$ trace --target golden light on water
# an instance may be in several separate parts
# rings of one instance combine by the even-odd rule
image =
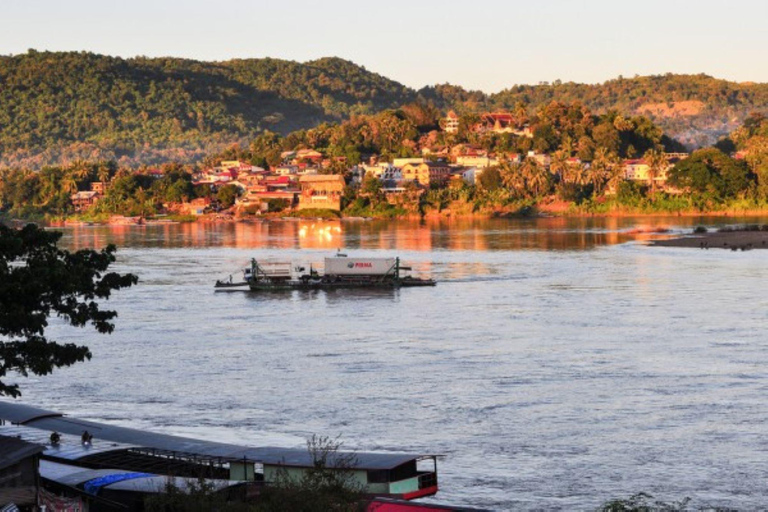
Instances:
[[[339,243],[341,237],[342,231],[340,224],[313,223],[311,224],[303,224],[299,226],[298,233],[299,238],[303,246],[329,247]]]

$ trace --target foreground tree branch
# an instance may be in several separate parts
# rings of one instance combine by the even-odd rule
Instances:
[[[31,374],[44,375],[51,373],[54,369],[90,359],[91,353],[87,347],[73,344],[61,344],[46,338],[45,333],[50,315],[56,315],[77,328],[91,324],[99,333],[110,333],[115,329],[112,321],[118,314],[114,311],[100,309],[97,300],[107,300],[113,291],[132,286],[138,282],[137,275],[106,272],[115,259],[116,246],[110,245],[101,251],[87,250],[71,252],[57,248],[62,233],[47,231],[30,224],[19,230],[0,225],[0,379],[12,371],[24,376]],[[10,385],[0,381],[0,395],[21,396],[18,384]]]

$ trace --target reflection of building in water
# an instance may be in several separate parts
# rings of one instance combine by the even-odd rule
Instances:
[[[341,224],[340,222],[302,222],[298,228],[297,234],[299,247],[303,249],[339,249],[344,247],[344,239]]]

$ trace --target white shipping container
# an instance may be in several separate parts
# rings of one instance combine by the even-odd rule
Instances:
[[[324,275],[384,275],[392,271],[396,263],[395,258],[358,258],[334,257],[325,259]]]

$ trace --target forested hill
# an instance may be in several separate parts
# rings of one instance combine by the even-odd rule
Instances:
[[[495,94],[488,95],[475,91],[469,91],[450,85],[440,85],[422,89],[419,94],[441,104],[452,105],[459,112],[473,112],[479,109],[512,110],[522,104],[529,109],[555,100],[567,103],[579,101],[597,114],[614,108],[625,114],[636,114],[648,116],[669,135],[693,148],[711,144],[740,125],[751,112],[768,113],[768,84],[728,82],[705,75],[667,75],[615,79],[599,84],[585,84],[556,82],[549,84],[515,86]]]
[[[124,59],[87,53],[30,52],[23,55],[0,58],[0,165],[18,165],[29,167],[76,159],[122,159],[127,163],[152,163],[170,159],[193,160],[229,144],[249,138],[264,129],[285,133],[296,129],[311,127],[325,121],[339,121],[357,113],[372,113],[415,100],[416,92],[343,59],[329,58],[303,63],[272,59],[256,59],[207,62],[170,58],[144,58]]]
[[[0,57],[0,166],[37,167],[76,160],[115,159],[127,165],[175,160],[192,162],[235,142],[247,141],[264,128],[283,133],[329,121],[339,121],[355,114],[373,113],[419,100],[430,101],[443,112],[452,108],[460,112],[526,108],[529,113],[552,101],[581,101],[596,114],[615,108],[625,113],[649,115],[668,134],[690,145],[709,144],[741,123],[753,111],[768,112],[768,84],[738,84],[700,75],[671,75],[614,80],[598,85],[563,83],[516,87],[490,95],[444,84],[416,91],[340,58],[329,58],[303,63],[274,59],[254,59],[208,62],[171,58],[119,58],[86,53],[30,52],[23,55]]]

